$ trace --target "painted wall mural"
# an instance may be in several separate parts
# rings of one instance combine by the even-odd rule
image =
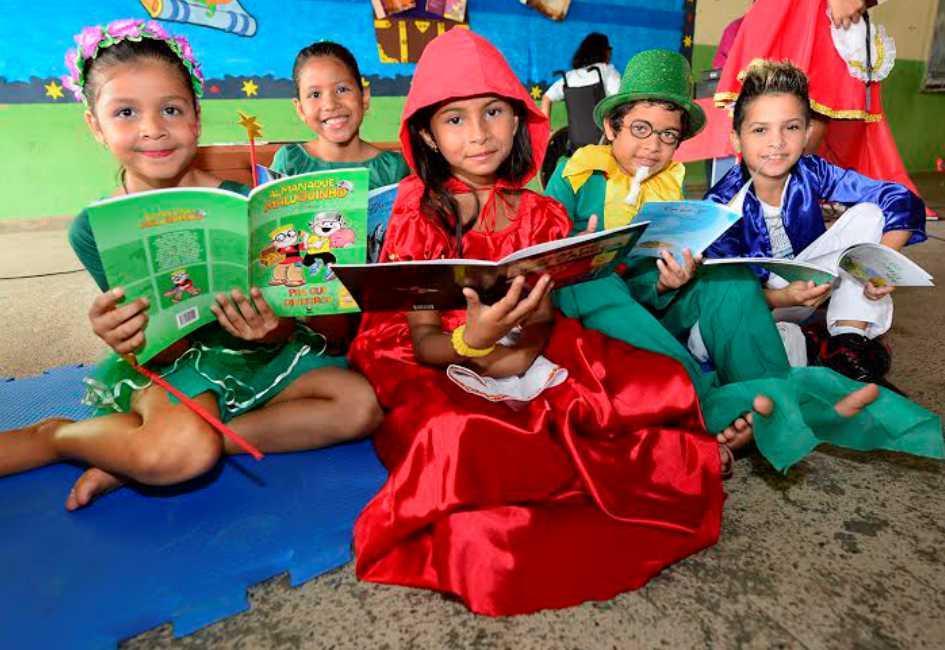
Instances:
[[[70,101],[57,78],[64,72],[62,55],[71,44],[71,36],[85,25],[125,17],[153,18],[171,23],[168,28],[189,37],[208,77],[208,98],[291,97],[290,71],[295,52],[313,40],[327,39],[342,42],[353,51],[376,95],[404,95],[418,52],[431,37],[455,25],[436,15],[433,22],[399,14],[377,22],[369,0],[295,0],[286,3],[269,0],[102,0],[57,4],[39,20],[34,4],[0,1],[0,38],[6,53],[0,61],[0,103],[41,103]],[[515,0],[469,0],[467,18],[469,26],[497,43],[523,81],[543,88],[554,79],[554,71],[567,68],[574,46],[590,31],[605,31],[614,43],[614,62],[619,66],[639,50],[655,47],[691,50],[693,0],[573,0],[565,20],[552,21]],[[423,2],[417,8],[422,17]]]
[[[153,19],[186,23],[222,30],[239,36],[250,37],[255,35],[257,26],[255,18],[244,9],[238,0],[199,0],[195,2],[187,0],[139,0]]]
[[[238,110],[259,117],[269,141],[296,140],[312,137],[288,101],[294,91],[290,72],[297,50],[321,38],[341,42],[353,52],[374,96],[360,133],[368,140],[394,141],[415,61],[424,45],[442,29],[470,27],[496,42],[536,101],[555,78],[555,71],[568,69],[574,48],[591,31],[606,32],[614,46],[613,61],[620,68],[638,50],[656,47],[686,50],[691,43],[691,0],[571,0],[565,19],[553,21],[519,0],[466,0],[465,23],[444,19],[448,4],[433,0],[415,0],[408,14],[390,14],[380,31],[371,0],[77,0],[43,5],[15,0],[0,0],[0,136],[5,154],[0,162],[0,221],[70,215],[115,189],[118,165],[89,134],[82,118],[83,107],[62,87],[60,76],[65,73],[64,54],[81,27],[125,17],[158,19],[171,31],[189,38],[207,80],[202,113],[202,143],[243,142],[247,136],[238,123]],[[426,3],[434,2],[432,14]]]

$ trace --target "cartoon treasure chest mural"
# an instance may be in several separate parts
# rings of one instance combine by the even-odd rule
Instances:
[[[427,0],[426,13],[442,15],[445,19],[435,19],[394,16],[389,15],[385,18],[374,21],[379,58],[382,63],[416,63],[427,44],[439,35],[453,28],[469,28],[466,19],[466,4],[464,0],[451,0],[437,4],[434,0]]]

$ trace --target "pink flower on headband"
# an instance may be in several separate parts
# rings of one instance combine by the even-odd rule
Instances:
[[[180,48],[181,57],[185,60],[192,63],[194,62],[194,55],[191,47],[187,39],[182,36],[176,36],[172,39],[177,43]]]
[[[106,31],[109,36],[116,40],[120,40],[138,35],[140,31],[140,27],[145,21],[138,19],[120,19],[114,21],[107,26]]]
[[[71,75],[64,75],[59,79],[61,79],[63,87],[71,92],[76,100],[77,101],[83,101],[84,97],[82,89],[74,82]]]
[[[112,22],[105,27],[97,26],[85,27],[75,38],[77,49],[66,52],[65,63],[70,74],[63,78],[63,85],[72,92],[79,101],[85,101],[84,91],[85,81],[83,72],[89,61],[94,59],[100,51],[126,40],[138,42],[147,39],[162,41],[180,58],[190,75],[195,95],[200,98],[203,93],[203,74],[195,58],[189,42],[182,36],[172,37],[158,22],[138,19],[120,19]]]
[[[155,39],[167,41],[171,39],[170,34],[157,22],[152,20],[146,23],[145,27],[148,31]],[[183,38],[181,37],[175,37],[178,38]]]
[[[75,49],[71,49],[66,52],[65,59],[65,64],[71,76],[78,78],[80,72],[77,63],[78,54]]]
[[[80,33],[75,36],[75,41],[81,54],[83,59],[88,59],[94,57],[102,40],[104,33],[101,26],[93,26],[85,27]]]

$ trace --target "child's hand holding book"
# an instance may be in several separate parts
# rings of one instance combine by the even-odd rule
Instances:
[[[294,318],[281,318],[276,315],[258,288],[252,287],[248,298],[237,288],[231,290],[229,296],[223,293],[217,293],[215,303],[211,304],[210,309],[216,317],[219,324],[230,334],[243,340],[257,342],[271,343],[285,341],[294,329]]]
[[[515,327],[533,315],[539,307],[552,286],[550,277],[544,274],[527,297],[522,298],[525,284],[525,276],[519,276],[514,279],[504,297],[492,305],[482,305],[475,290],[468,288],[463,290],[467,303],[467,318],[463,339],[471,349],[487,349],[493,347]]]
[[[125,304],[119,304],[124,300],[125,294],[121,288],[115,288],[101,294],[94,299],[88,313],[88,317],[94,333],[119,355],[131,354],[141,349],[145,342],[144,332],[148,322],[147,310],[149,306],[148,300],[142,297]]]

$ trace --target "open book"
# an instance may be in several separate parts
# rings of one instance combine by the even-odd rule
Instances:
[[[709,201],[700,200],[694,201],[685,200],[681,201],[647,201],[636,216],[635,221],[647,221],[650,225],[632,252],[634,256],[658,257],[661,249],[669,251],[681,262],[683,258],[682,249],[689,248],[693,256],[699,255],[741,218],[741,214],[727,206]]]
[[[216,294],[237,288],[247,295],[251,286],[259,287],[272,309],[280,316],[303,316],[357,311],[357,306],[329,268],[329,262],[363,262],[366,258],[366,216],[368,189],[368,169],[327,170],[279,179],[256,187],[248,197],[215,188],[180,188],[145,192],[103,200],[88,207],[88,214],[109,285],[124,288],[128,301],[144,295],[150,302],[145,348],[137,356],[142,364],[174,342],[216,318],[210,310]]]
[[[894,249],[876,243],[863,243],[853,245],[844,250],[839,258],[838,267],[863,284],[870,282],[877,286],[933,286],[932,276],[914,262]],[[838,279],[839,271],[818,257],[808,261],[791,259],[755,257],[751,258],[725,258],[705,260],[704,265],[749,264],[761,267],[789,282],[798,281],[813,281],[817,284],[832,283]]]
[[[363,311],[448,310],[462,308],[467,303],[462,291],[466,287],[475,288],[484,304],[494,303],[504,296],[512,279],[525,274],[527,286],[531,287],[544,274],[550,275],[557,288],[601,277],[614,269],[646,230],[647,223],[637,223],[615,229],[580,235],[527,247],[496,261],[472,259],[444,259],[395,262],[380,264],[333,264],[332,268]]]

